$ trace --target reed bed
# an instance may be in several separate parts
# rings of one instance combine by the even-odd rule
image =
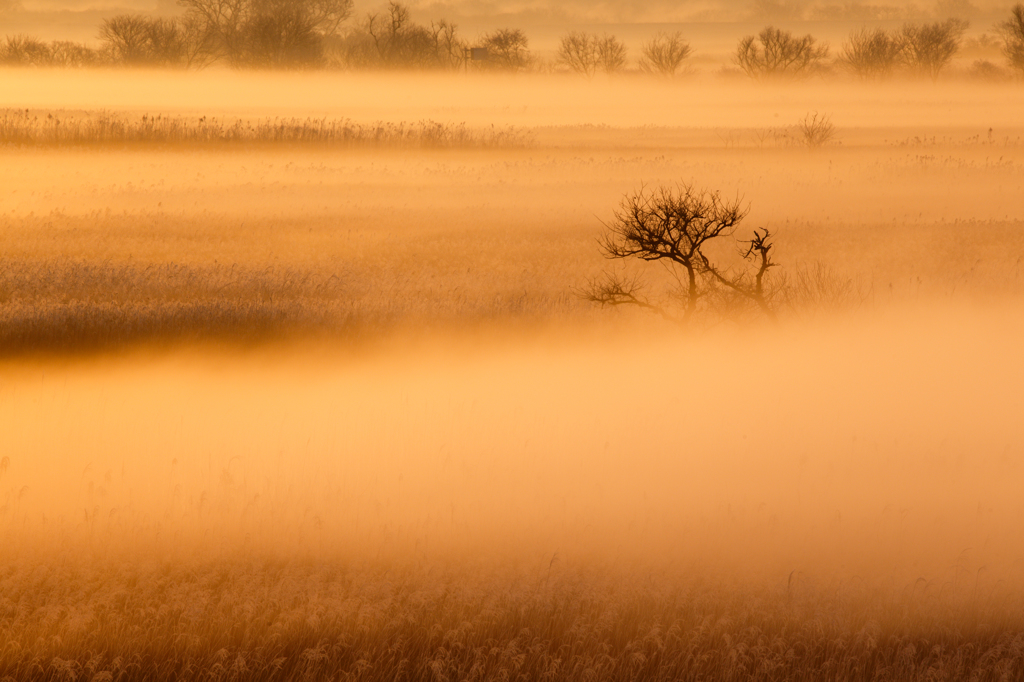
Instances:
[[[988,604],[969,610],[923,597],[910,598],[867,589],[822,589],[800,584],[735,588],[713,581],[615,574],[591,569],[526,572],[508,568],[472,571],[236,559],[204,564],[151,563],[110,566],[43,563],[8,564],[0,575],[0,677],[5,680],[501,680],[1013,680],[1024,676],[1024,637],[1019,609]]]
[[[8,109],[0,111],[0,145],[32,147],[80,147],[117,145],[206,146],[301,145],[315,147],[342,148],[349,147],[504,148],[527,147],[531,142],[530,132],[512,127],[491,127],[479,130],[468,128],[466,124],[433,121],[356,123],[350,119],[306,118],[282,118],[250,120],[176,116],[163,114],[134,116],[128,114],[102,111],[91,112],[42,111]]]
[[[119,350],[130,346],[222,342],[245,345],[308,337],[352,341],[389,334],[399,329],[473,326],[499,320],[513,324],[556,318],[581,318],[592,309],[566,289],[524,291],[493,288],[471,295],[459,292],[460,281],[424,290],[425,279],[410,278],[406,272],[386,272],[375,266],[349,269],[262,267],[253,265],[109,264],[68,260],[0,262],[0,357],[40,353],[70,353]]]

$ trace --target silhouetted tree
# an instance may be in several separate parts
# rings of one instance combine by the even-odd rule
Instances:
[[[131,15],[125,14],[103,20],[99,32],[99,37],[103,45],[103,49],[108,55],[112,62],[129,65],[140,65],[148,63],[150,59],[150,40],[149,19],[140,15]]]
[[[839,61],[854,74],[863,78],[881,78],[890,76],[900,63],[902,48],[900,39],[881,28],[869,29],[865,27],[851,33],[849,40],[843,46]]]
[[[187,16],[181,19],[150,18],[138,15],[120,15],[104,20],[101,25],[99,35],[107,61],[117,64],[136,66],[168,66],[201,67],[209,63],[215,55],[215,46],[210,33],[195,16]]]
[[[599,62],[596,41],[596,37],[584,32],[578,32],[572,31],[562,37],[556,56],[556,62],[568,67],[573,71],[589,77],[593,75],[597,68]]]
[[[431,39],[437,63],[443,68],[454,69],[460,68],[465,64],[466,58],[467,43],[459,37],[456,23],[455,24],[442,19],[437,21],[432,21],[430,28]]]
[[[763,78],[806,75],[821,67],[829,52],[828,45],[818,45],[816,39],[809,35],[800,38],[794,37],[792,33],[769,26],[764,29],[756,36],[747,36],[741,40],[737,49],[736,62],[747,75],[756,78]]]
[[[529,65],[531,57],[528,47],[528,39],[521,30],[504,28],[483,36],[480,45],[488,51],[488,59],[487,63],[490,68],[515,72],[522,70]]]
[[[458,36],[456,25],[443,20],[432,22],[429,27],[417,24],[412,21],[407,7],[392,0],[384,11],[368,14],[363,30],[370,40],[362,42],[373,47],[368,59],[363,57],[364,65],[392,68],[431,68],[454,69],[464,64],[465,44]],[[354,47],[360,50],[358,37],[352,35]]]
[[[574,71],[590,78],[598,69],[610,74],[623,70],[626,62],[627,48],[616,37],[607,35],[599,36],[582,32],[571,32],[562,37],[556,58],[557,63],[567,66]]]
[[[54,41],[49,44],[50,56],[50,65],[57,67],[69,68],[95,65],[101,62],[101,57],[96,51],[83,44],[67,41]]]
[[[605,35],[597,40],[598,63],[600,68],[606,73],[610,74],[619,72],[625,67],[627,54],[627,49],[625,45],[614,36],[609,35]]]
[[[207,24],[195,15],[187,15],[176,21],[179,31],[178,38],[181,52],[180,56],[181,64],[188,68],[202,68],[213,62],[217,56],[217,48],[216,37]]]
[[[679,71],[684,61],[692,52],[691,46],[684,40],[680,31],[672,34],[659,33],[653,39],[642,46],[641,55],[639,62],[640,69],[645,72],[670,77],[675,76]]]
[[[1024,75],[1024,4],[1017,4],[1012,8],[1010,17],[997,25],[997,29],[1003,40],[1003,52],[1013,69]]]
[[[0,44],[0,64],[22,66],[80,67],[100,64],[103,60],[99,53],[85,45],[68,41],[53,41],[49,43],[24,35],[6,36]]]
[[[35,38],[23,35],[6,36],[0,48],[0,63],[17,66],[47,66],[51,64],[51,48],[45,43]]]
[[[317,63],[322,58],[324,38],[335,35],[342,21],[351,16],[352,0],[177,0],[186,10],[186,18],[195,21],[215,47],[218,54],[237,66],[307,66]]]
[[[913,71],[936,79],[943,68],[947,66],[959,49],[964,34],[968,26],[968,22],[952,18],[945,21],[928,24],[905,24],[899,34],[902,61]]]
[[[771,257],[771,233],[767,230],[755,230],[750,240],[740,241],[744,248],[742,255],[753,266],[738,272],[721,266],[712,261],[706,250],[715,239],[731,237],[746,214],[738,201],[727,201],[717,193],[682,185],[676,189],[662,188],[652,191],[642,189],[625,197],[600,243],[603,254],[610,259],[636,259],[667,264],[677,287],[667,297],[682,304],[682,314],[675,313],[660,302],[646,297],[641,280],[609,274],[590,283],[583,292],[587,299],[602,305],[633,305],[656,312],[669,319],[685,323],[690,321],[704,304],[708,309],[732,311],[752,306],[771,319],[776,318],[773,306],[774,292],[767,279],[770,269],[776,266]]]

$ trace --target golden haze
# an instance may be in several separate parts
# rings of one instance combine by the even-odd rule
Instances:
[[[93,145],[46,138],[0,149],[0,434],[0,677],[28,678],[499,678],[909,678],[1020,675],[1024,453],[1020,196],[1024,187],[1023,93],[1016,85],[814,83],[765,85],[703,77],[680,81],[381,75],[4,72],[0,119],[151,121],[335,121],[464,127],[463,141],[444,145],[421,137],[344,143],[128,141]],[[608,267],[595,242],[623,196],[637,189],[681,182],[721,191],[751,207],[739,233],[765,225],[776,235],[777,261],[793,281],[823,265],[845,293],[834,300],[801,299],[774,326],[754,319],[683,331],[634,311],[595,308],[576,292]],[[794,126],[814,111],[827,112],[838,129],[836,143],[808,150]]]

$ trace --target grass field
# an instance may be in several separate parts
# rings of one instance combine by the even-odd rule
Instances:
[[[5,72],[0,160],[0,680],[271,679],[669,679],[1000,680],[1024,677],[1021,397],[1024,325],[1024,129],[1016,115],[1024,99],[1017,85],[756,85],[695,78],[668,89],[643,81],[577,83],[537,76],[493,80],[266,74],[125,73]],[[608,268],[644,275],[654,288],[667,276],[659,266],[607,262],[596,244],[623,195],[681,181],[740,198],[751,210],[739,229],[772,228],[780,268],[797,292],[775,326],[755,317],[675,327],[640,311],[603,309],[583,301],[578,290]],[[831,115],[837,138],[814,150],[802,143],[796,124],[815,110]],[[310,131],[371,130],[381,122],[412,134],[350,143]],[[282,137],[257,122],[289,120],[300,133]],[[437,145],[422,120],[452,133]],[[50,114],[79,131],[63,138]],[[735,265],[740,257],[727,246],[715,255]],[[834,296],[812,283],[824,271]]]

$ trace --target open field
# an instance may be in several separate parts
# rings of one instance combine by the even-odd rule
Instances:
[[[695,78],[668,86],[641,79],[583,82],[555,78],[30,72],[6,71],[0,122],[0,679],[837,679],[1018,679],[1024,676],[1024,549],[1022,529],[1024,337],[1024,92],[1015,84],[754,84]],[[623,195],[681,181],[740,198],[750,209],[737,234],[768,226],[792,290],[774,326],[759,318],[709,319],[683,330],[637,311],[595,307],[577,293],[608,268],[643,274],[654,287],[667,275],[658,267],[607,262],[596,244]],[[796,126],[813,111],[831,116],[835,139],[812,150]],[[380,140],[310,135],[316,130],[421,131]],[[87,120],[129,133],[90,141]],[[78,124],[79,135],[58,134],[50,116]],[[281,137],[267,121],[283,121],[301,132]],[[842,291],[814,289],[814,272]],[[429,130],[462,131],[433,144]],[[715,257],[740,262],[729,246]]]

